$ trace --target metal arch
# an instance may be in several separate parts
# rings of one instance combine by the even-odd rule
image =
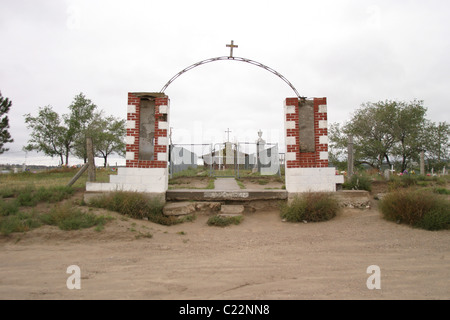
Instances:
[[[303,99],[307,97],[301,97],[295,87],[285,77],[275,70],[263,64],[256,61],[244,58],[238,57],[221,56],[223,57],[210,58],[196,63],[184,69],[171,78],[164,86],[160,91],[162,94],[172,82],[184,73],[194,68],[204,64],[216,61],[225,60],[232,60],[236,61],[245,62],[262,68],[274,74],[280,78],[290,86],[295,93],[297,97]]]

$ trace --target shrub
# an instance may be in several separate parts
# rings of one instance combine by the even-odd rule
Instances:
[[[339,205],[338,200],[328,193],[320,192],[312,193],[314,192],[309,192],[293,199],[292,203],[282,205],[281,210],[281,217],[287,221],[292,222],[297,222],[304,221],[313,222],[326,221],[331,219],[336,216],[339,210]]]
[[[448,229],[450,226],[450,220],[449,201],[443,197],[430,191],[421,189],[399,189],[384,196],[380,203],[380,209],[385,219],[401,223],[405,223],[412,226],[431,230]]]
[[[371,181],[369,177],[365,175],[359,175],[355,174],[345,181],[342,186],[344,190],[364,190],[371,191]]]
[[[419,221],[417,223],[415,226],[426,230],[430,230],[434,231],[435,230],[450,229],[450,211],[443,208],[439,209],[436,208],[424,214],[423,218]]]
[[[224,227],[232,224],[236,225],[240,224],[243,219],[243,216],[239,215],[240,216],[233,216],[227,217],[216,215],[211,217],[210,217],[207,222],[208,226],[215,226]]]
[[[122,214],[133,218],[140,219],[146,218],[150,221],[164,225],[171,225],[182,222],[174,217],[168,217],[163,214],[163,208],[164,204],[159,200],[155,198],[153,199],[148,199],[144,194],[136,192],[118,191],[105,195],[104,195],[90,201],[90,206],[102,208]]]
[[[157,211],[159,206],[154,207],[149,204],[149,200],[147,199],[141,194],[133,192],[116,192],[107,200],[106,207],[108,210],[115,211],[133,218],[141,219],[149,215],[150,211],[154,210]]]

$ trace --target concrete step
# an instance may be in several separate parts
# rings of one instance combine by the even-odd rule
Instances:
[[[241,201],[270,200],[284,200],[288,198],[288,193],[284,190],[251,190],[227,191],[211,190],[179,189],[177,190],[168,190],[166,193],[166,197],[167,201],[184,201],[188,200],[205,201],[222,201],[226,200]]]

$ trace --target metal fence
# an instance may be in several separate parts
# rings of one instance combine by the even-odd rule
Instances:
[[[169,160],[169,172],[171,178],[175,174],[182,172],[194,174],[194,170],[199,174],[203,174],[208,171],[209,176],[221,177],[230,176],[238,177],[245,172],[259,173],[262,175],[281,175],[281,166],[284,165],[284,154],[280,154],[278,150],[278,144],[274,143],[266,143],[262,144],[246,142],[228,143],[204,144],[174,144],[170,145]]]

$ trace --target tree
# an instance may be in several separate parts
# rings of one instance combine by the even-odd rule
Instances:
[[[426,139],[426,132],[425,127],[427,122],[425,118],[426,109],[423,105],[423,101],[402,102],[386,100],[375,103],[370,102],[362,104],[360,108],[356,110],[352,117],[342,128],[337,124],[331,126],[330,135],[330,146],[334,154],[337,156],[344,153],[347,146],[348,136],[352,135],[354,139],[355,160],[355,164],[367,164],[375,168],[380,169],[383,163],[390,165],[399,158],[402,172],[414,160],[418,159],[420,152],[424,147]]]
[[[0,91],[0,154],[4,153],[4,152],[9,150],[10,149],[6,148],[3,147],[5,143],[12,143],[13,141],[10,134],[8,130],[9,128],[9,119],[7,115],[9,111],[12,104],[12,102],[7,98],[3,98],[3,97]]]
[[[101,111],[97,111],[97,106],[90,100],[85,97],[82,92],[74,98],[72,103],[69,107],[70,113],[60,116],[49,106],[40,109],[37,118],[26,113],[25,118],[28,128],[32,130],[31,137],[24,149],[29,151],[34,150],[41,152],[52,157],[59,156],[62,163],[68,164],[68,160],[71,153],[75,156],[82,159],[86,164],[87,156],[86,138],[91,136],[96,155],[103,157],[106,165],[108,156],[112,153],[124,154],[125,145],[124,140],[126,132],[125,125],[125,121],[111,116],[105,118]]]
[[[355,163],[365,163],[375,168],[380,169],[384,160],[390,165],[391,161],[390,156],[393,147],[395,143],[395,137],[392,131],[393,121],[392,116],[395,112],[396,102],[387,101],[386,102],[370,103],[363,104],[355,113],[350,121],[344,126],[342,131],[347,136],[352,135],[354,139],[355,159]]]
[[[80,92],[74,99],[71,105],[69,106],[70,114],[64,117],[68,128],[69,133],[73,138],[73,142],[74,142],[72,150],[73,155],[84,160],[85,164],[87,160],[86,138],[88,130],[89,130],[92,123],[98,115],[96,112],[97,107],[91,100],[86,98],[84,94]]]
[[[404,171],[412,161],[418,162],[420,153],[424,146],[426,137],[424,128],[425,128],[427,122],[425,118],[426,109],[423,105],[423,101],[417,101],[415,100],[409,103],[400,102],[396,103],[396,107],[395,111],[392,115],[392,120],[394,120],[392,124],[393,134],[396,141],[392,151],[394,156],[401,158],[401,171]]]
[[[29,114],[25,114],[25,123],[27,124],[27,128],[32,130],[30,138],[27,145],[23,148],[27,151],[31,151],[34,150],[45,154],[50,157],[59,156],[62,165],[64,162],[64,156],[67,164],[68,164],[68,158],[70,150],[70,145],[67,128],[63,125],[61,117],[54,111],[51,106],[47,106],[39,109],[38,116],[34,117]]]
[[[328,129],[329,145],[328,144],[329,158],[329,162],[333,164],[338,170],[343,171],[347,170],[348,148],[347,150],[348,143],[348,139],[346,135],[342,131],[341,125],[338,123],[332,123]]]
[[[445,122],[433,123],[429,122],[427,125],[425,131],[426,135],[426,139],[424,149],[426,151],[427,161],[429,169],[433,168],[436,170],[441,170],[445,166],[446,166],[449,160],[449,146],[450,124]]]
[[[94,140],[94,145],[97,155],[103,157],[104,161],[104,167],[106,167],[107,163],[108,156],[113,153],[116,153],[120,155],[124,155],[126,146],[124,141],[126,133],[125,120],[110,116],[106,118],[99,117],[95,122],[96,132],[92,136]]]

